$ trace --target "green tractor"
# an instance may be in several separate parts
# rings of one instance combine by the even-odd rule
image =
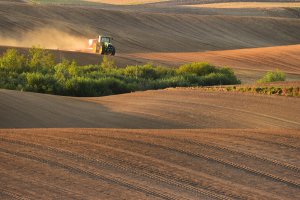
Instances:
[[[110,55],[114,56],[116,52],[116,50],[114,46],[113,46],[111,42],[114,39],[111,37],[107,36],[103,36],[99,35],[98,39],[90,39],[89,42],[89,48],[94,50],[92,51],[95,53],[105,55]]]

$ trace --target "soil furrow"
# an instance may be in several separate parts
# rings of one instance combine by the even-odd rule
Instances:
[[[136,174],[147,177],[160,182],[160,181],[184,189],[207,196],[217,199],[232,199],[223,195],[217,194],[205,189],[195,187],[191,185],[185,181],[176,179],[176,181],[172,180],[175,177],[169,177],[165,178],[166,174],[161,173],[156,171],[156,172],[152,171],[152,173],[148,173],[144,171],[140,170],[133,170],[137,168],[133,164],[133,163],[128,162],[126,163],[131,165],[131,168],[126,167],[122,165],[106,161],[93,158],[82,155],[69,151],[38,144],[15,140],[4,138],[0,138],[0,140],[5,142],[22,145],[31,147],[36,148],[42,150],[47,150],[53,152],[62,154],[71,157],[78,159],[79,159],[100,165],[103,165],[116,168]],[[236,199],[240,198],[236,196],[232,196]],[[121,160],[119,161],[126,162],[125,160],[118,159]],[[223,193],[224,192],[218,191],[219,193]],[[179,182],[184,182],[185,184],[181,183]],[[114,160],[116,159],[118,158],[114,158]]]
[[[174,200],[178,199],[182,199],[184,198],[175,197],[170,195],[165,192],[153,191],[141,185],[137,185],[137,184],[134,185],[126,182],[126,181],[112,177],[108,177],[101,175],[98,173],[72,166],[51,160],[46,159],[23,153],[10,151],[3,148],[0,148],[0,152],[12,155],[18,157],[20,157],[36,161],[45,164],[57,167],[62,168],[70,172],[86,176],[90,178],[95,179],[101,180],[107,182],[128,188],[129,189],[137,191],[160,198],[165,199]]]
[[[0,188],[0,193],[1,193],[14,199],[19,200],[30,200],[30,198],[24,197],[25,196],[17,193],[15,193],[8,189],[2,188]]]
[[[159,135],[153,135],[149,136],[149,134],[148,137],[154,138],[163,139],[174,141],[179,141],[185,143],[191,144],[207,148],[214,150],[222,151],[233,154],[237,154],[243,156],[266,162],[273,165],[277,165],[296,172],[300,172],[300,167],[298,167],[292,164],[286,163],[288,162],[283,162],[273,159],[262,157],[248,152],[244,152],[237,150],[232,149],[227,147],[213,144],[210,143],[210,144],[202,142],[196,141],[198,140],[183,139],[179,137],[169,136],[168,137]],[[147,136],[147,135],[143,134],[133,133],[142,136]]]
[[[161,193],[165,191],[168,196],[180,199],[184,197],[188,199],[272,199],[276,200],[295,198],[300,189],[297,177],[299,172],[296,151],[286,148],[274,149],[274,154],[271,149],[279,147],[273,145],[269,145],[251,140],[234,138],[225,134],[245,134],[242,130],[237,131],[229,129],[224,131],[225,135],[209,133],[220,133],[216,130],[147,130],[113,129],[26,129],[22,130],[3,130],[0,135],[1,148],[7,151],[25,154],[33,157],[28,158],[1,152],[2,156],[7,157],[11,165],[14,160],[19,160],[14,168],[22,175],[16,175],[9,184],[13,185],[19,181],[30,179],[30,174],[39,169],[44,169],[39,173],[35,174],[36,183],[28,181],[28,186],[20,186],[26,196],[26,192],[32,197],[42,195],[37,193],[39,186],[41,191],[49,191],[44,196],[56,196],[55,187],[50,185],[65,186],[71,190],[64,193],[69,193],[74,190],[91,197],[99,194],[103,196],[110,195],[115,198],[113,191],[122,191],[126,187],[114,182],[103,180],[97,176],[103,176],[108,179],[122,181],[134,186],[140,186],[148,190]],[[162,198],[131,188],[123,196],[144,196],[143,199]],[[13,169],[8,168],[9,164],[3,165],[4,180],[8,180]],[[40,179],[45,180],[55,175],[47,190],[47,185],[35,186]],[[272,136],[264,138],[259,135],[254,134],[249,137],[271,140]],[[297,141],[289,140],[283,140],[284,143],[297,144]],[[72,173],[72,182],[63,180]],[[71,167],[71,169],[57,165],[57,163]],[[86,184],[84,188],[80,190],[80,183]],[[65,192],[58,189],[56,194],[62,194]],[[249,133],[255,130],[247,129],[245,135]],[[37,157],[44,160],[35,162]],[[267,150],[261,153],[257,150]],[[11,189],[13,193],[19,191]],[[281,138],[275,138],[277,142]],[[78,169],[85,172],[77,172]],[[111,188],[107,192],[106,187]],[[46,160],[51,162],[46,164]],[[98,187],[94,191],[93,187]]]
[[[90,146],[92,145],[96,147],[99,147],[108,149],[109,151],[125,153],[125,154],[130,155],[136,157],[140,159],[146,157],[149,161],[149,159],[152,161],[157,162],[162,165],[166,165],[171,167],[170,168],[174,167],[181,170],[186,171],[189,173],[193,173],[196,176],[200,176],[199,178],[203,179],[207,179],[207,176],[201,177],[204,175],[199,175],[199,173],[187,168],[182,169],[182,166],[177,166],[179,165],[163,160],[157,160],[157,158],[153,157],[146,156],[135,152],[129,151],[115,147],[108,146],[104,144],[95,143],[91,142],[87,142],[80,140],[76,140],[69,138],[68,139],[60,137],[54,136],[47,136],[48,138],[61,140],[65,140],[66,142],[70,142],[74,145],[73,141],[77,143],[75,144],[81,145],[86,144],[84,145]],[[243,199],[242,194],[236,195],[238,194],[228,194],[228,193],[225,195],[236,199]],[[221,194],[225,193],[224,192],[215,188],[211,188],[212,184],[211,182],[210,184],[210,190],[217,193]],[[128,163],[128,161],[124,160],[119,157],[107,157],[107,159],[111,159],[118,160],[123,162]],[[190,184],[194,184],[191,182],[181,178],[179,179],[178,178],[175,180],[180,180],[182,182]],[[255,193],[253,188],[251,188],[251,194]],[[142,168],[140,167],[141,170],[146,169],[148,168],[144,166]],[[202,186],[204,189],[209,188],[206,185]],[[165,172],[164,174],[160,173],[161,175],[166,176],[168,175]],[[133,166],[135,169],[137,166],[135,163]],[[171,175],[170,177],[174,179],[177,177],[175,177]],[[214,184],[216,181],[216,177],[214,177]],[[263,195],[259,193],[260,197],[265,196]],[[240,185],[235,185],[235,187],[240,187]],[[223,185],[222,189],[227,189]],[[269,196],[265,199],[270,199],[271,197]],[[40,136],[45,137],[44,135],[40,135]],[[151,172],[153,172],[153,169],[151,169]],[[228,191],[233,191],[229,189],[228,189]],[[274,197],[274,199],[278,199],[276,198]]]
[[[29,184],[33,184],[36,186],[43,186],[46,188],[52,188],[56,191],[59,192],[63,192],[61,193],[65,195],[63,196],[68,196],[68,198],[77,199],[83,199],[88,197],[86,196],[78,193],[74,191],[69,190],[62,187],[60,187],[56,185],[54,185],[48,182],[43,182],[43,180],[37,179],[32,178],[16,172],[14,172],[13,176],[16,176],[17,174],[18,179],[26,180],[26,184],[31,183]],[[68,194],[72,194],[73,195],[68,195]],[[3,173],[0,174],[4,175]],[[23,194],[22,195],[23,197]]]
[[[145,145],[150,146],[156,147],[168,150],[174,151],[185,154],[191,156],[200,158],[219,163],[228,166],[253,174],[261,176],[269,179],[275,181],[283,183],[296,188],[300,189],[300,183],[276,176],[272,174],[268,173],[258,170],[253,169],[244,165],[237,164],[232,162],[226,161],[222,159],[214,157],[199,153],[195,153],[184,149],[176,148],[168,146],[160,145],[148,142],[141,141],[137,140],[132,140],[125,138],[118,138],[109,136],[105,136],[99,135],[99,137],[102,137],[115,140],[119,140],[128,142],[133,143],[137,143]]]
[[[293,145],[280,142],[276,141],[264,140],[259,138],[255,138],[243,135],[237,135],[226,133],[222,133],[222,135],[226,135],[228,136],[240,138],[244,139],[257,141],[265,143],[279,146],[292,149],[296,150],[300,152],[300,147]]]

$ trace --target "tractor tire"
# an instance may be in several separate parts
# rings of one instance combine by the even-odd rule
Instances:
[[[114,56],[116,52],[115,48],[114,47],[111,53],[112,56]]]

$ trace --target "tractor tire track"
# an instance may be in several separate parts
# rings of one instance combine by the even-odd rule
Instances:
[[[166,174],[156,171],[151,171],[156,174],[146,172],[141,170],[135,170],[136,166],[133,165],[133,163],[121,159],[117,159],[120,161],[125,162],[131,166],[131,168],[126,167],[122,165],[106,161],[88,157],[86,156],[71,152],[71,151],[59,149],[43,145],[15,140],[3,138],[0,138],[0,140],[5,142],[36,148],[42,150],[46,150],[51,152],[58,153],[77,159],[80,159],[92,163],[103,166],[107,166],[112,167],[135,174],[149,178],[159,182],[163,182],[177,187],[183,189],[184,189],[203,195],[217,199],[222,199],[226,200],[231,199],[223,194],[219,194],[210,191],[206,189],[199,188],[192,186],[190,182],[182,179],[175,179],[177,181],[171,180],[175,178],[170,176],[166,178]],[[232,198],[238,199],[241,197],[234,196]],[[224,192],[218,191],[220,193]],[[181,182],[186,184],[179,183]],[[118,158],[114,158],[114,160],[116,159]]]
[[[275,166],[280,166],[290,170],[292,170],[298,173],[300,172],[300,167],[298,167],[292,164],[286,163],[273,159],[263,157],[247,152],[247,153],[240,151],[228,148],[228,147],[212,144],[211,143],[209,144],[197,141],[178,137],[170,136],[167,137],[165,136],[152,135],[149,137],[153,138],[164,139],[174,141],[179,141],[185,143],[192,144],[198,146],[199,146],[223,152],[224,151],[230,153],[235,154],[262,161],[266,162]],[[146,136],[147,135],[143,134],[134,133],[134,134],[142,136]]]
[[[40,135],[38,136],[45,137],[52,139],[63,140],[70,143],[72,141],[72,144],[74,144],[73,142],[77,142],[75,143],[79,145],[85,144],[90,146],[91,145],[99,147],[109,149],[107,150],[113,151],[120,152],[131,156],[143,158],[147,157],[147,160],[151,159],[151,161],[158,162],[161,164],[171,166],[169,167],[174,167],[181,170],[185,171],[188,169],[182,169],[182,166],[178,166],[177,164],[170,163],[166,161],[159,160],[159,161],[155,158],[150,156],[146,156],[138,153],[121,149],[114,147],[109,146],[104,144],[100,144],[91,142],[78,140],[69,138],[67,139],[62,137],[54,136],[50,136]],[[224,191],[214,188],[212,188],[208,189],[216,193],[222,194],[225,192]],[[243,197],[232,194],[227,194],[225,195],[236,199],[243,199]],[[199,176],[205,179],[206,178],[202,176],[204,175],[199,175],[199,172],[192,171],[188,170],[189,173],[195,173],[196,176]],[[193,182],[187,181],[180,178],[179,180],[182,182],[189,184],[193,184]],[[116,160],[123,161],[121,162],[129,163],[128,161],[120,159],[120,158],[115,157],[112,159]],[[206,189],[209,187],[204,185],[200,187],[204,188],[202,189]],[[136,168],[137,166],[136,164],[132,164],[132,168]],[[163,176],[165,176],[168,174],[164,173],[159,173]],[[142,167],[144,168],[140,168],[141,170],[146,169],[148,168],[146,167]],[[173,176],[167,176],[173,179],[176,178]],[[253,195],[253,188],[251,188],[251,192]],[[111,159],[111,157],[110,157],[105,156],[109,159]],[[258,193],[262,196],[265,196],[260,193]],[[267,199],[270,199],[270,196],[268,196]],[[151,172],[153,172],[153,169],[151,169]],[[274,197],[273,199],[279,199]],[[234,186],[237,187],[239,186]]]
[[[190,140],[185,139],[182,141],[184,141],[190,144],[193,144],[209,148],[215,150],[225,151],[229,153],[238,154],[246,157],[251,158],[269,163],[270,164],[280,166],[290,170],[292,170],[298,173],[300,172],[300,168],[292,164],[280,162],[280,161],[263,157],[250,153],[247,152],[247,153],[236,150],[231,149],[223,146],[219,146],[215,145],[192,141]]]
[[[14,175],[18,174],[18,177],[23,177],[27,184],[28,183],[34,184],[37,185],[41,186],[40,185],[44,186],[48,188],[50,187],[55,189],[55,190],[63,192],[63,194],[72,194],[72,199],[83,199],[88,197],[73,191],[69,190],[62,187],[57,186],[49,183],[50,182],[41,182],[41,180],[35,179],[31,177],[25,176],[24,175],[20,173],[14,172]],[[70,195],[67,196],[71,197]],[[4,174],[2,173],[1,173],[2,175]]]
[[[0,195],[1,193],[3,194],[17,200],[30,200],[30,198],[24,197],[25,196],[17,193],[15,193],[9,190],[4,188],[0,188]]]
[[[235,163],[231,162],[229,162],[230,166],[233,167],[240,169],[247,170],[245,171],[253,174],[253,173],[272,180],[274,179],[277,181],[282,182],[288,181],[289,183],[292,182],[293,184],[293,181],[288,180],[265,172],[261,172],[261,173],[262,174],[258,174],[255,172],[260,172],[259,170],[256,170],[250,171],[246,169],[250,169],[251,170],[251,168],[244,166],[247,168],[245,169],[242,168],[243,165],[239,165],[235,166]],[[42,134],[38,134],[39,136],[43,137],[54,138],[60,140],[64,140],[67,142],[71,140],[72,140],[78,143],[79,144],[83,143],[93,144],[95,145],[95,143],[85,142],[76,140],[69,138],[68,139],[56,136],[46,136]],[[141,142],[149,146],[153,146],[177,152],[183,153],[180,149],[179,151],[176,149],[170,148],[166,148],[163,146],[151,143],[146,143],[142,141],[133,141],[139,143]],[[108,136],[98,135],[87,133],[89,134],[82,134],[91,136],[100,137],[111,139],[131,141],[131,140],[124,138],[119,138]],[[219,161],[215,160],[204,157],[207,160],[218,162],[224,165],[225,163],[229,161],[217,160]],[[226,194],[226,195],[235,199],[241,199],[241,197],[234,195],[230,195]],[[222,194],[223,192],[219,190],[215,190],[215,189],[211,191]],[[199,157],[199,155],[195,154],[191,152],[192,156],[197,157]],[[112,148],[109,146],[101,144],[100,146],[106,146]],[[190,153],[188,152],[187,152],[183,154]],[[164,176],[165,176],[165,174],[161,174]],[[201,158],[202,155],[200,155],[200,157]],[[117,159],[119,158],[115,158],[113,159]],[[97,146],[99,146],[98,143]],[[300,185],[297,183],[296,183],[296,184]]]
[[[61,168],[73,173],[83,175],[92,179],[101,180],[110,183],[116,184],[132,190],[140,192],[160,198],[170,200],[176,200],[185,199],[183,198],[175,197],[170,195],[165,192],[153,191],[143,186],[136,183],[135,184],[135,185],[129,183],[124,180],[119,179],[121,178],[111,177],[107,177],[95,172],[68,165],[62,163],[47,159],[42,158],[27,154],[18,152],[14,152],[3,148],[0,148],[0,152],[27,159],[36,161],[45,164],[56,167]]]
[[[130,143],[135,143],[142,144],[147,146],[156,147],[180,153],[190,156],[204,159],[215,162],[241,170],[247,172],[251,174],[258,175],[277,182],[283,183],[296,188],[300,190],[300,183],[283,178],[276,176],[272,174],[268,173],[258,170],[253,169],[244,165],[237,164],[229,161],[226,161],[222,159],[215,157],[199,153],[195,153],[184,149],[176,148],[168,146],[155,144],[150,142],[146,142],[137,140],[132,140],[124,138],[118,138],[109,136],[105,136],[99,135],[99,137],[116,140],[129,142]]]
[[[222,135],[225,135],[233,137],[245,139],[261,142],[274,145],[283,147],[292,149],[296,150],[300,152],[300,147],[298,146],[293,145],[280,142],[276,141],[275,143],[275,141],[265,140],[259,138],[255,138],[247,136],[241,135],[237,135],[226,133],[222,133]]]

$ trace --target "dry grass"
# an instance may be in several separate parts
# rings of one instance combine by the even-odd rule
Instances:
[[[295,8],[300,7],[300,2],[233,2],[231,3],[213,3],[209,4],[191,5],[186,5],[190,7],[209,8]]]

